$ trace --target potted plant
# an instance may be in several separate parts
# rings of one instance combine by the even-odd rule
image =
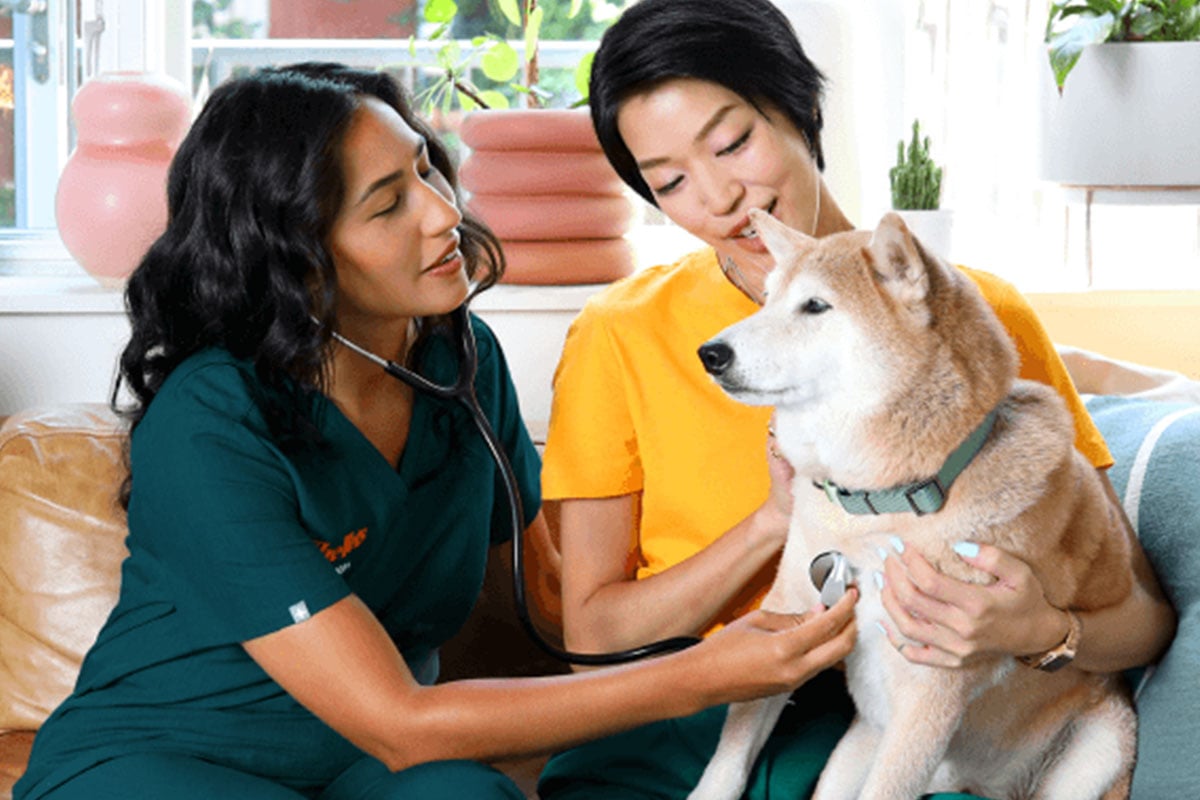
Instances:
[[[552,93],[542,86],[538,58],[541,29],[548,6],[565,11],[570,19],[580,12],[584,0],[554,3],[535,0],[496,0],[493,4],[524,39],[524,60],[506,38],[491,33],[474,37],[466,50],[450,37],[461,8],[452,0],[429,0],[423,12],[426,23],[436,26],[429,39],[447,39],[437,56],[441,75],[417,97],[426,110],[448,112],[456,106],[466,111],[458,132],[468,152],[461,165],[460,180],[468,195],[465,206],[487,223],[501,239],[508,264],[504,282],[535,284],[607,282],[628,274],[633,270],[633,250],[624,236],[632,222],[635,207],[599,147],[587,109],[581,106],[585,102],[592,54],[585,55],[574,71],[574,87],[584,99],[570,107],[549,108]],[[470,78],[476,61],[492,86],[482,89]],[[525,100],[525,108],[512,108],[502,88]]]
[[[1045,34],[1049,55],[1042,82],[1042,140],[1041,169],[1043,177],[1063,184],[1091,187],[1142,187],[1200,186],[1200,156],[1194,143],[1200,139],[1200,96],[1196,89],[1196,76],[1200,74],[1200,0],[1069,0],[1052,3]]]
[[[930,138],[921,136],[919,119],[913,121],[911,138],[907,144],[903,139],[898,142],[896,163],[889,172],[893,208],[904,218],[906,224],[928,249],[944,257],[949,257],[951,249],[953,216],[950,210],[940,208],[943,170],[930,157]]]

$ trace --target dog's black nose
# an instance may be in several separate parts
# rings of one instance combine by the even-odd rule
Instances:
[[[734,362],[734,350],[724,342],[716,341],[704,344],[698,350],[698,354],[707,372],[715,376],[721,375]]]

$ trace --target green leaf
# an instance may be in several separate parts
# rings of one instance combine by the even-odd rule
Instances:
[[[1152,37],[1162,29],[1167,21],[1161,13],[1146,9],[1135,11],[1129,26],[1129,31],[1137,37],[1146,38]]]
[[[456,15],[458,10],[458,6],[454,0],[427,0],[423,14],[425,21],[435,23],[448,23],[452,21]]]
[[[492,109],[507,109],[509,106],[509,101],[505,95],[495,90],[487,90],[478,93],[482,100]]]
[[[450,71],[455,70],[461,57],[461,49],[456,42],[452,41],[443,46],[437,51],[436,58],[438,64],[443,70]]]
[[[480,65],[485,75],[490,79],[496,82],[508,82],[516,76],[520,67],[520,58],[516,50],[504,40],[496,40],[482,55]]]
[[[1105,14],[1111,14],[1115,16],[1120,16],[1123,10],[1122,7],[1124,0],[1087,0],[1086,4],[1093,14],[1097,16],[1101,16]]]
[[[589,52],[582,57],[576,67],[574,74],[574,83],[577,90],[583,99],[585,104],[589,97],[589,91],[590,77],[595,54],[594,52]]]
[[[521,16],[517,0],[497,0],[497,4],[502,13],[511,24],[517,27],[521,27]]]
[[[568,19],[574,19],[578,14],[582,7],[582,0],[571,0],[571,3],[568,14]]]
[[[543,7],[539,6],[532,11],[528,18],[525,30],[525,47],[526,61],[530,61],[536,56],[540,34],[541,23],[544,15],[544,11]]]
[[[1067,76],[1078,60],[1083,50],[1087,45],[1101,43],[1109,40],[1112,35],[1116,22],[1112,14],[1107,13],[1100,16],[1082,19],[1066,31],[1052,36],[1049,42],[1049,57],[1060,93]]]
[[[478,104],[467,94],[461,91],[456,92],[460,107],[465,111],[473,111],[479,108]]]

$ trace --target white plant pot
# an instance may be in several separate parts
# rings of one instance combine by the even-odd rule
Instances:
[[[901,210],[897,211],[909,229],[927,250],[947,260],[954,260],[954,215],[951,209],[937,209],[935,210]]]
[[[1200,42],[1173,43],[1109,43],[1087,46],[1066,80],[1063,93],[1059,96],[1047,59],[1043,59],[1040,87],[1041,121],[1040,173],[1047,180],[1074,186],[1153,187],[1200,186]]]

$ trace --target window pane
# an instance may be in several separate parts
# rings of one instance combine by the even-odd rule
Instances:
[[[66,153],[66,94],[61,81],[61,48],[56,40],[65,16],[63,3],[31,4],[29,12],[0,11],[0,228],[53,229],[53,195],[59,167]]]
[[[317,59],[388,70],[400,80],[452,149],[456,148],[456,131],[461,112],[473,104],[446,81],[447,65],[461,70],[461,82],[475,90],[500,92],[508,106],[525,105],[529,94],[511,86],[522,81],[521,73],[511,81],[490,80],[479,65],[484,50],[496,41],[507,41],[520,57],[524,50],[523,31],[505,18],[493,0],[458,0],[458,13],[449,29],[425,20],[425,3],[418,0],[194,0],[193,59],[197,94],[227,78],[261,66]],[[569,18],[569,0],[549,0],[540,4],[543,10],[535,92],[543,105],[562,108],[581,101],[575,82],[576,66],[627,2],[584,1],[575,17]]]
[[[0,39],[4,40],[0,52],[0,228],[15,226],[16,215],[15,210],[14,113],[14,81],[11,18],[8,14],[0,17]]]

